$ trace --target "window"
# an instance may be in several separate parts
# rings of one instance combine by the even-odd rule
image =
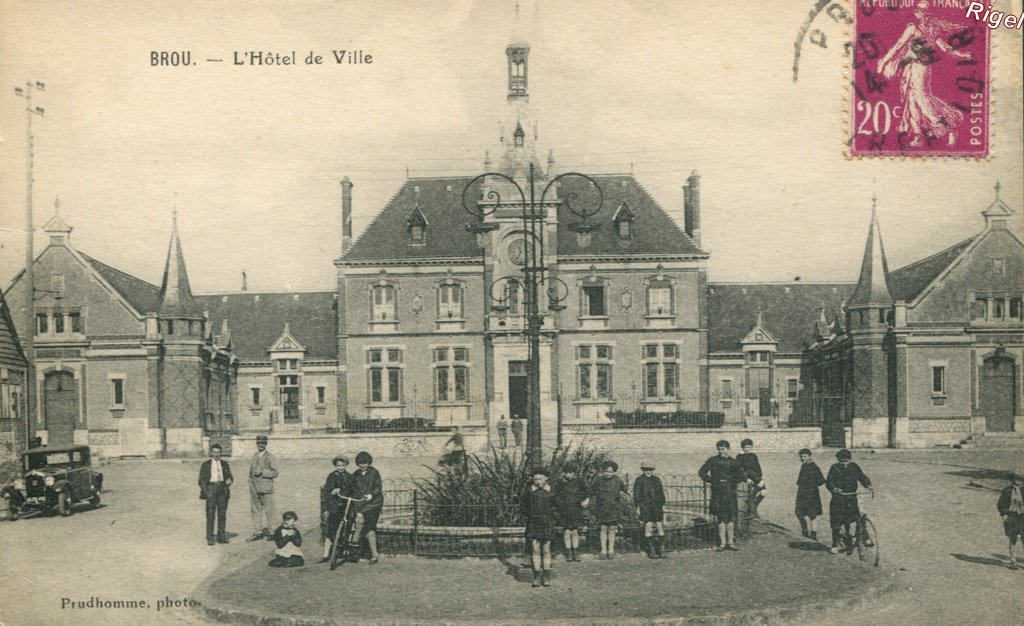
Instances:
[[[261,388],[251,388],[251,404],[254,406],[261,406]]]
[[[672,315],[672,289],[671,284],[665,281],[652,282],[647,289],[647,314],[653,316]]]
[[[748,353],[748,363],[755,364],[771,364],[771,353],[768,351],[752,351]]]
[[[372,290],[372,300],[371,321],[394,321],[397,316],[395,287],[391,285],[375,285]]]
[[[631,237],[631,220],[627,219],[622,219],[618,221],[618,233],[620,238],[627,239]]]
[[[720,379],[721,393],[721,398],[724,400],[730,400],[733,398],[733,394],[732,379]]]
[[[791,378],[787,380],[787,398],[792,399],[796,399],[798,395],[798,379]]]
[[[579,399],[599,399],[606,400],[612,398],[612,345],[579,345],[576,350],[577,364],[577,387]]]
[[[368,376],[369,398],[371,403],[397,403],[401,401],[402,393],[402,350],[395,348],[377,348],[368,350]]]
[[[424,226],[417,224],[411,225],[409,230],[410,234],[410,242],[414,244],[423,244],[425,241],[424,237],[425,231]]]
[[[461,284],[444,284],[439,286],[438,291],[438,313],[440,318],[454,318],[461,319],[463,316],[463,292]]]
[[[326,403],[326,388],[323,386],[316,386],[316,403],[322,405]]]
[[[298,359],[280,359],[277,361],[279,370],[298,370]]]
[[[650,399],[675,399],[678,393],[678,348],[676,344],[645,344],[643,351],[643,378],[645,398]]]
[[[37,313],[36,316],[36,334],[44,334],[48,333],[48,317],[46,313]]]
[[[1010,298],[1009,303],[1009,319],[1021,319],[1021,308],[1022,300],[1019,296],[1015,298]]]
[[[1005,259],[999,258],[994,258],[993,261],[993,274],[998,275],[1005,275]]]
[[[971,309],[971,320],[984,320],[987,316],[987,298],[976,298],[972,304]]]
[[[932,395],[945,395],[945,366],[932,366]]]
[[[994,298],[992,301],[992,315],[991,319],[996,320],[1001,320],[1004,318],[1005,298]]]
[[[591,285],[582,287],[581,316],[607,316],[605,301],[605,289],[604,285]]]
[[[54,333],[60,334],[64,333],[65,329],[65,320],[63,312],[54,312],[53,315],[53,319]]]
[[[80,312],[73,311],[68,313],[71,334],[72,333],[80,334],[84,332],[84,326]]]
[[[167,321],[167,334],[169,335],[173,335],[174,333],[174,322],[172,321]]]
[[[434,349],[433,353],[434,369],[434,384],[435,400],[439,402],[464,402],[468,400],[468,386],[469,370],[468,349],[460,347],[443,347]]]
[[[117,408],[124,408],[125,403],[124,390],[124,378],[111,378],[111,406]]]

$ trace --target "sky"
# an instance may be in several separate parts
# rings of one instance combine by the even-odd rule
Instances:
[[[506,110],[506,46],[514,32],[514,0],[275,2],[0,2],[0,125],[0,286],[24,266],[27,151],[25,102],[13,93],[28,80],[46,83],[32,102],[46,113],[34,119],[34,226],[39,230],[52,216],[57,198],[76,250],[159,285],[175,208],[192,287],[197,294],[238,291],[244,268],[252,291],[333,289],[340,246],[341,178],[354,182],[354,228],[356,236],[409,177],[482,174],[484,151],[498,152],[498,124]],[[1001,198],[1017,211],[1011,228],[1024,231],[1024,164],[1020,30],[993,31],[993,156],[989,159],[847,159],[842,152],[848,117],[846,26],[821,13],[810,26],[824,34],[826,48],[804,42],[794,82],[794,43],[814,4],[812,0],[713,3],[589,0],[555,2],[522,0],[520,35],[530,43],[530,103],[542,144],[553,149],[557,168],[593,174],[633,172],[665,210],[682,221],[682,184],[693,169],[701,174],[702,232],[712,281],[856,281],[874,195],[891,269],[935,253],[979,232],[998,179]],[[298,66],[235,66],[234,52],[294,52]],[[152,51],[190,51],[194,67],[153,67]],[[372,64],[334,64],[332,49],[372,53]],[[302,63],[311,50],[325,58],[321,66]],[[1020,14],[1021,0],[993,3]],[[36,253],[46,244],[44,234],[36,230]]]

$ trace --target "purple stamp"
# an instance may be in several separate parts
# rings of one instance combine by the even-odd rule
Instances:
[[[850,155],[855,156],[913,156],[986,157],[989,153],[990,95],[990,30],[962,7],[960,0],[856,0],[857,9],[854,17],[853,72],[851,102]]]

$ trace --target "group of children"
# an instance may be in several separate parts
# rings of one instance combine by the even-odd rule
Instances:
[[[584,509],[590,509],[598,525],[600,541],[599,560],[615,559],[615,537],[624,514],[624,503],[628,502],[627,487],[619,475],[617,462],[608,460],[601,465],[601,472],[588,488],[579,475],[579,468],[571,463],[563,466],[560,480],[553,486],[548,481],[548,471],[542,467],[531,470],[531,483],[523,497],[522,508],[525,524],[525,537],[529,541],[534,587],[550,586],[551,544],[558,524],[562,526],[566,562],[579,562],[580,528],[586,525]],[[655,468],[654,462],[646,461],[641,464],[641,472],[634,484],[632,501],[644,526],[644,534],[648,557],[663,558],[664,516],[665,493],[660,479],[652,474]]]
[[[328,561],[334,539],[347,510],[353,526],[350,536],[338,540],[350,542],[349,561],[358,561],[360,541],[365,539],[370,551],[369,564],[377,564],[379,557],[376,538],[376,527],[383,505],[383,489],[381,475],[372,465],[372,456],[365,450],[356,455],[357,470],[353,473],[348,473],[349,458],[344,455],[337,455],[332,461],[334,469],[328,476],[321,491],[322,526],[324,538],[324,552],[320,564]],[[301,550],[302,536],[297,526],[298,516],[294,511],[288,511],[283,514],[282,524],[272,533],[276,547],[274,559],[268,563],[270,567],[295,567],[304,565],[304,558]],[[353,499],[350,506],[346,507],[344,497]]]

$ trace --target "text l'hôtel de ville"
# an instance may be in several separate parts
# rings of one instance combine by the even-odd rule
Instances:
[[[303,55],[294,50],[285,52],[277,51],[257,50],[232,52],[231,64],[235,66],[284,66],[333,64],[342,65],[368,65],[375,62],[374,56],[363,49],[332,49],[326,54],[310,51]],[[190,50],[151,50],[150,55],[150,65],[156,67],[180,67],[197,65],[198,61],[203,60],[209,63],[219,63],[225,60],[209,58],[202,59]]]

